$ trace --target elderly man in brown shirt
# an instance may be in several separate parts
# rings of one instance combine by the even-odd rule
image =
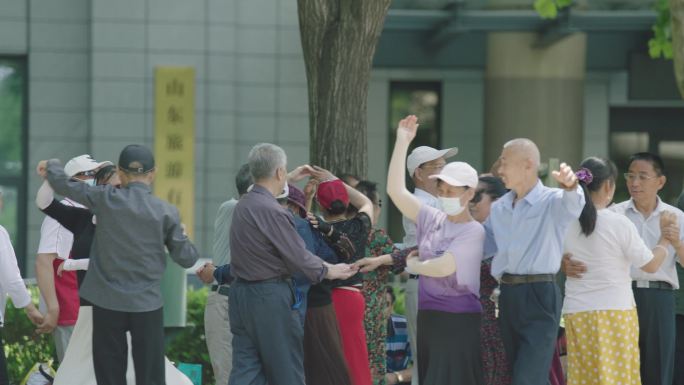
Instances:
[[[240,200],[235,208],[230,236],[231,268],[235,281],[231,286],[229,315],[233,341],[233,365],[229,385],[304,385],[303,356],[303,330],[295,305],[299,302],[290,276],[295,272],[302,272],[313,284],[325,279],[346,279],[355,272],[346,264],[330,265],[306,250],[304,242],[296,231],[292,217],[275,199],[283,190],[288,178],[285,152],[279,147],[272,144],[257,144],[249,153],[248,162],[254,182],[252,190]],[[307,174],[305,167],[297,170],[298,174]]]

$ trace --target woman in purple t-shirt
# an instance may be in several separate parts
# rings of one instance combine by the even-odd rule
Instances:
[[[479,299],[480,270],[485,234],[483,226],[473,219],[467,207],[474,195],[478,182],[477,172],[465,162],[454,162],[447,164],[438,175],[430,176],[438,180],[440,210],[422,204],[406,188],[404,175],[405,161],[409,144],[415,137],[418,124],[416,116],[408,116],[399,123],[394,151],[390,162],[388,178],[388,194],[402,214],[417,224],[418,252],[408,256],[407,267],[412,273],[419,274],[418,348],[420,385],[436,385],[453,384],[476,385],[483,384],[480,340],[481,306]]]

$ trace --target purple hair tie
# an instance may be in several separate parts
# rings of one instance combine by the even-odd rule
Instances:
[[[581,168],[575,174],[579,181],[583,182],[585,185],[589,185],[593,180],[593,175],[589,169],[585,168]]]

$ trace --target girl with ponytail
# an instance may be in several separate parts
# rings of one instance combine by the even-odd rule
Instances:
[[[566,234],[565,249],[572,257],[586,265],[586,273],[580,278],[568,277],[565,286],[566,295],[563,307],[568,345],[568,383],[582,383],[603,384],[614,383],[641,384],[638,336],[639,326],[631,284],[630,269],[632,265],[647,272],[656,272],[667,255],[668,241],[662,237],[653,250],[649,250],[639,235],[635,226],[627,217],[606,209],[612,202],[617,174],[616,167],[611,161],[591,156],[583,161],[576,175],[585,193],[586,203],[578,222],[571,224]],[[661,220],[661,226],[666,226],[669,222]]]

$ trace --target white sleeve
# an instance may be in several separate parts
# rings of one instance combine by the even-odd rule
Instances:
[[[62,226],[54,219],[46,215],[41,227],[41,236],[38,250],[38,254],[57,254],[58,258],[63,259],[68,259],[71,249],[73,241],[73,234],[68,230]]]
[[[619,233],[624,235],[622,245],[624,255],[631,263],[635,267],[640,268],[650,262],[654,257],[652,250],[650,250],[639,235],[635,225],[626,217],[622,217],[620,226],[618,228]]]
[[[47,181],[44,181],[37,193],[36,198],[36,204],[39,209],[43,210],[49,206],[52,202],[54,198],[54,192]]]
[[[31,298],[22,278],[18,267],[16,257],[8,234],[5,229],[0,226],[0,290],[0,295],[8,294],[12,300],[15,307],[20,308],[24,308],[31,302]]]
[[[87,259],[68,259],[64,261],[63,268],[66,271],[84,270],[88,270],[89,264],[89,259],[85,258]]]

